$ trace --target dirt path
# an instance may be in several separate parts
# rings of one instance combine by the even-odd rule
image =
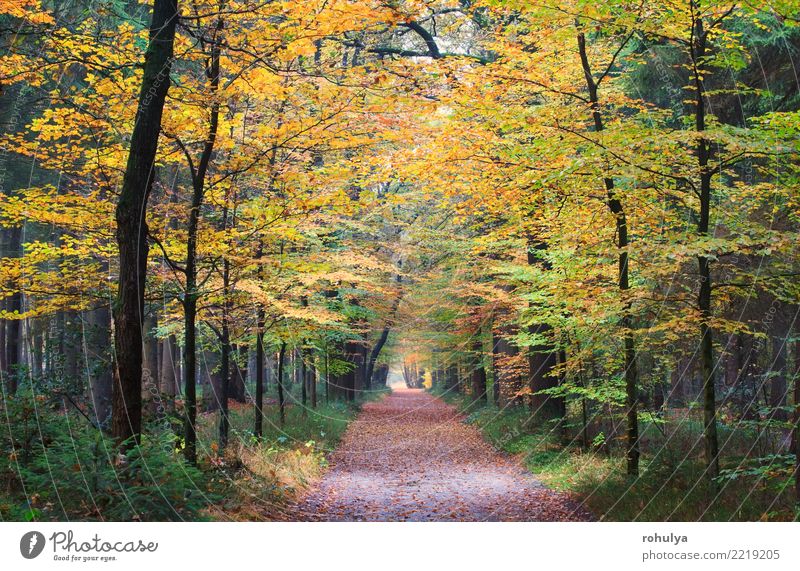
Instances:
[[[333,521],[566,521],[591,519],[590,515],[565,496],[547,488],[530,475],[513,459],[496,451],[484,441],[476,427],[463,423],[455,408],[421,390],[399,389],[380,401],[366,404],[358,418],[350,425],[340,445],[331,458],[332,465],[320,482],[302,498],[297,506],[305,519]]]

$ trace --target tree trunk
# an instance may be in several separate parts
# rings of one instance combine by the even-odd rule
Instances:
[[[109,306],[101,306],[88,313],[90,339],[89,337],[90,346],[96,353],[96,358],[99,366],[91,367],[90,387],[94,421],[99,427],[106,427],[110,418],[113,380],[112,367],[112,358],[110,349],[111,329],[111,311]]]
[[[608,208],[614,216],[618,250],[618,287],[623,298],[624,308],[620,326],[623,338],[624,352],[624,371],[626,390],[627,440],[626,445],[627,472],[630,475],[638,475],[639,471],[638,390],[638,371],[632,323],[630,302],[625,299],[630,286],[628,272],[628,230],[626,213],[616,191],[614,179],[606,175],[603,180],[606,191]],[[605,129],[599,107],[598,86],[591,69],[586,48],[585,36],[582,32],[578,34],[578,47],[588,91],[595,131],[600,132]]]
[[[797,511],[800,512],[800,324],[797,319],[800,319],[800,306],[796,306],[793,325],[794,336],[796,340],[794,344],[794,389],[793,399],[794,403],[793,450],[795,457],[795,506]]]
[[[194,274],[194,255],[187,256],[187,293],[184,303],[184,354],[183,358],[184,386],[184,433],[185,443],[184,454],[188,463],[196,464],[196,419],[197,409],[196,386],[196,336],[195,325],[197,309],[197,300],[195,290],[194,278],[190,277]]]
[[[221,371],[219,437],[220,450],[227,446],[229,431],[229,410],[228,403],[230,379],[230,363],[231,351],[229,322],[230,304],[229,292],[230,284],[230,270],[229,261],[227,257],[223,262],[223,302],[221,332]],[[227,207],[224,215],[227,217]]]
[[[161,385],[160,389],[162,392],[172,396],[179,394],[179,388],[180,380],[178,368],[177,343],[175,335],[170,335],[161,342],[161,357],[160,361],[161,367],[161,372],[160,379]]]
[[[486,371],[484,365],[483,344],[480,331],[479,329],[474,339],[472,348],[473,356],[473,368],[471,377],[472,385],[472,400],[487,402]]]
[[[787,335],[775,334],[772,338],[772,351],[770,373],[770,401],[771,417],[774,419],[784,421],[788,420],[788,416],[785,410],[788,389],[786,372],[787,372],[786,346],[789,335],[787,331]]]
[[[259,307],[257,314],[256,347],[255,394],[255,417],[254,436],[261,437],[263,433],[263,406],[264,384],[264,339],[265,313],[263,309]]]
[[[196,463],[196,333],[195,328],[199,293],[197,289],[197,236],[205,189],[205,181],[212,157],[217,134],[219,115],[219,103],[215,96],[211,105],[207,136],[196,170],[189,164],[192,177],[193,194],[187,229],[187,251],[185,271],[186,275],[185,306],[185,319],[184,372],[186,380],[186,409],[185,426],[186,458],[191,463]],[[212,41],[209,65],[206,71],[211,91],[215,94],[218,89],[220,76],[220,46],[216,35]],[[217,21],[216,33],[220,33],[222,29],[222,18]]]
[[[305,414],[305,408],[307,404],[307,381],[306,368],[304,358],[304,352],[302,349],[298,349],[295,353],[296,371],[301,387],[301,403],[303,410],[303,414]]]
[[[285,411],[284,388],[284,371],[286,347],[286,342],[282,342],[279,353],[278,362],[277,381],[277,385],[279,405],[279,412],[280,424],[282,427],[285,423]]]
[[[143,365],[143,377],[150,379],[154,386],[158,386],[159,367],[158,366],[158,341],[156,335],[156,329],[158,325],[158,321],[157,316],[151,313],[145,317],[143,328],[144,342]]]
[[[317,408],[317,392],[316,373],[316,369],[313,363],[313,354],[310,350],[308,354],[309,363],[306,370],[307,374],[307,379],[309,390],[310,403],[312,408]]]
[[[371,387],[372,382],[375,369],[375,365],[379,356],[389,337],[391,329],[388,327],[384,327],[378,339],[369,354],[367,364],[365,375],[365,380],[367,387]]]
[[[5,299],[5,308],[7,312],[17,316],[10,319],[5,320],[6,330],[5,334],[4,375],[8,394],[12,395],[16,393],[20,377],[20,366],[22,342],[22,333],[21,320],[19,316],[22,312],[22,294],[19,287],[15,287],[14,292]],[[7,242],[7,252],[3,253],[10,258],[16,258],[21,256],[22,244],[22,226],[14,226],[6,230]]]
[[[228,397],[238,403],[246,403],[246,384],[249,377],[249,369],[248,365],[249,357],[246,345],[235,345],[232,350],[232,354],[236,357],[231,360],[231,374],[230,383],[228,389]],[[240,364],[244,362],[244,368]]]
[[[711,297],[712,288],[711,267],[711,258],[706,255],[698,255],[698,263],[700,286],[697,301],[700,317],[700,354],[703,390],[704,426],[705,453],[707,466],[707,476],[712,482],[719,474],[719,448],[717,430],[713,340]],[[701,134],[706,129],[705,110],[706,100],[705,96],[702,65],[705,56],[707,35],[704,29],[702,17],[696,14],[692,23],[694,27],[693,36],[694,40],[690,46],[692,69],[692,78],[696,98],[694,104],[696,131]],[[709,236],[711,200],[711,182],[714,171],[709,165],[711,150],[711,142],[702,137],[697,141],[696,154],[700,177],[699,191],[700,207],[697,227],[698,235],[705,237]]]
[[[148,47],[145,56],[144,71],[128,158],[116,210],[117,238],[119,253],[119,280],[114,322],[115,344],[117,363],[112,400],[112,434],[119,442],[134,438],[138,445],[141,432],[142,331],[148,247],[146,218],[147,204],[154,178],[154,164],[164,104],[170,82],[169,77],[172,61],[175,30],[178,19],[177,0],[154,0]]]

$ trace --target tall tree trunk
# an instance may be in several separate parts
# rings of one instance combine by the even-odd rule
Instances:
[[[118,293],[114,311],[115,346],[117,363],[112,400],[112,435],[119,441],[125,441],[133,437],[138,444],[141,432],[142,337],[145,282],[148,255],[146,212],[154,176],[154,164],[164,104],[169,86],[175,31],[178,18],[177,0],[154,0],[148,47],[145,54],[144,72],[123,182],[116,209],[117,241],[119,252],[119,278]]]
[[[303,409],[302,414],[305,414],[305,408],[307,404],[307,379],[305,362],[303,349],[298,349],[295,354],[296,364],[296,368],[301,388],[301,404]]]
[[[793,399],[794,403],[793,447],[793,451],[795,455],[795,505],[797,512],[800,512],[800,321],[800,305],[795,307],[795,313],[791,330],[794,330],[794,336],[796,340],[794,344],[794,384]]]
[[[282,342],[279,352],[278,360],[277,381],[277,385],[279,405],[279,417],[281,426],[285,425],[285,410],[284,387],[284,368],[285,364],[286,342]]]
[[[769,405],[771,410],[770,414],[773,419],[784,421],[789,419],[785,409],[788,389],[787,380],[787,361],[786,354],[789,335],[787,330],[786,335],[780,334],[776,334],[772,336],[772,349],[770,373],[770,400]]]
[[[159,380],[158,351],[158,340],[156,336],[156,330],[158,322],[156,315],[152,311],[145,317],[143,327],[144,344],[143,361],[143,381],[145,385],[143,388],[144,399],[153,400],[152,390],[158,390],[160,385]],[[149,405],[151,410],[154,405],[151,401]]]
[[[256,360],[255,383],[255,405],[254,436],[261,437],[263,433],[263,413],[264,379],[265,358],[264,349],[264,332],[266,316],[265,311],[262,304],[259,304],[257,309],[256,322]],[[264,279],[264,269],[261,260],[264,254],[263,247],[263,241],[259,241],[256,253],[256,257],[259,264],[258,275],[260,279]],[[274,159],[275,152],[271,155]]]
[[[707,476],[712,482],[719,474],[719,448],[717,430],[714,362],[713,353],[712,302],[711,295],[712,291],[711,260],[708,255],[702,254],[698,256],[700,286],[697,301],[700,317],[700,357],[703,388],[704,434],[705,454],[707,466]],[[706,128],[705,108],[706,100],[703,79],[703,61],[706,54],[707,38],[702,18],[698,13],[696,1],[692,0],[693,16],[693,31],[690,49],[693,87],[695,92],[694,110],[696,132],[703,133]],[[709,164],[711,153],[711,142],[702,136],[697,140],[696,155],[700,177],[699,196],[700,202],[697,229],[699,237],[708,237],[710,228],[711,186],[713,171]]]
[[[183,360],[184,386],[184,435],[185,443],[184,454],[187,461],[192,464],[196,464],[196,420],[197,408],[196,385],[196,334],[195,325],[197,309],[197,303],[194,280],[191,276],[195,273],[194,267],[194,255],[192,252],[187,258],[187,292],[184,303],[184,351]]]
[[[110,348],[111,332],[111,310],[109,305],[103,305],[93,310],[88,313],[89,338],[90,346],[96,353],[96,358],[100,366],[90,367],[91,374],[90,385],[94,422],[101,427],[106,427],[111,413],[112,386],[113,384],[112,359]]]
[[[493,403],[497,408],[502,408],[501,400],[502,396],[501,384],[500,357],[501,353],[499,349],[500,337],[497,331],[494,330],[494,325],[493,325],[491,338],[492,342],[492,356],[491,360],[492,368],[492,383]]]
[[[626,299],[629,288],[628,253],[628,229],[626,212],[615,188],[614,179],[605,175],[603,180],[606,191],[608,208],[614,216],[618,250],[618,287],[623,298],[624,308],[620,324],[624,348],[624,371],[626,390],[627,439],[626,446],[627,471],[628,475],[638,475],[639,471],[638,386],[638,372],[630,302]],[[599,104],[598,85],[592,72],[587,53],[585,35],[581,31],[578,35],[578,48],[588,92],[595,132],[604,131],[604,126]]]
[[[264,338],[265,312],[260,306],[257,312],[256,351],[255,392],[255,417],[254,436],[261,437],[263,433],[263,406],[264,384]]]
[[[218,36],[223,28],[223,20],[218,18],[215,35],[211,40],[211,52],[206,74],[209,80],[209,87],[214,96],[210,111],[209,126],[205,143],[196,169],[189,165],[192,178],[193,194],[187,229],[187,252],[185,270],[186,275],[185,308],[185,325],[184,362],[186,410],[185,423],[186,458],[191,463],[196,463],[196,333],[195,329],[199,294],[197,283],[197,244],[199,223],[204,196],[206,177],[214,151],[219,119],[219,103],[215,96],[219,86],[220,74],[220,45]]]
[[[368,387],[371,386],[375,369],[375,365],[379,356],[389,337],[390,331],[390,327],[386,326],[382,331],[376,343],[370,352],[368,357],[365,378]]]
[[[325,378],[325,399],[327,405],[330,401],[330,389],[331,385],[330,366],[330,357],[327,345],[326,343],[324,358]]]
[[[231,399],[238,403],[245,403],[247,390],[246,385],[250,377],[248,348],[245,344],[233,345],[232,352],[234,356],[231,362],[231,377],[228,392],[229,399]]]
[[[6,384],[5,374],[6,376],[6,336],[7,320],[2,319],[0,322],[0,383]],[[2,299],[0,302],[0,311],[5,310],[6,308],[6,300]],[[0,228],[0,238],[5,233]]]
[[[388,323],[384,327],[376,343],[373,347],[368,357],[365,375],[365,383],[368,388],[371,386],[376,363],[379,356],[389,337],[391,330],[390,324]],[[389,315],[393,321],[399,307],[402,297],[400,292],[394,301]],[[402,282],[402,275],[395,275],[395,281],[399,286]]]
[[[221,370],[220,405],[219,438],[220,449],[224,449],[227,445],[229,433],[229,408],[228,403],[231,372],[230,371],[231,350],[229,321],[230,305],[229,291],[230,285],[230,261],[226,258],[223,262],[223,301],[221,335]],[[226,211],[225,218],[227,215],[227,207]]]
[[[16,316],[6,320],[4,372],[6,383],[6,390],[11,396],[17,392],[21,371],[20,372],[22,341],[22,322],[20,318],[22,311],[22,291],[16,286],[13,292],[5,301],[7,312]],[[6,235],[8,240],[7,245],[8,250],[6,255],[11,258],[21,257],[22,251],[22,226],[14,226],[6,230]]]
[[[312,408],[317,408],[318,401],[317,388],[317,381],[316,377],[317,375],[316,368],[314,364],[314,357],[312,352],[309,352],[309,364],[307,369],[309,390],[310,392],[310,400]]]
[[[475,336],[472,347],[473,359],[473,368],[471,376],[472,386],[472,400],[487,402],[486,370],[484,365],[483,344],[480,328]]]
[[[179,388],[180,380],[178,368],[177,342],[174,335],[170,335],[163,340],[161,344],[161,360],[160,358],[161,370],[160,379],[161,385],[160,390],[168,395],[175,396],[180,392]]]

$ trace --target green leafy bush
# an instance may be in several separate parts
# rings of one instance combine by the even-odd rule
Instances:
[[[5,418],[9,421],[0,435],[0,444],[3,453],[0,459],[0,480],[3,484],[0,513],[3,519],[24,520],[151,520],[155,521],[197,519],[202,517],[201,511],[215,500],[206,477],[202,472],[186,464],[174,448],[173,434],[162,432],[144,437],[140,446],[130,446],[126,454],[121,454],[113,441],[78,414],[53,408],[52,403],[30,394],[20,394],[2,404]]]

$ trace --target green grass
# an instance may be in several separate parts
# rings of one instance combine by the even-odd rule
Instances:
[[[348,425],[357,415],[363,402],[378,399],[388,393],[389,388],[366,393],[357,402],[319,400],[317,408],[303,407],[290,394],[287,399],[285,423],[280,425],[278,405],[270,404],[264,407],[263,435],[260,439],[254,436],[254,408],[252,404],[232,404],[229,415],[231,426],[228,448],[221,453],[218,447],[218,432],[219,412],[204,414],[199,420],[198,435],[199,453],[204,455],[203,464],[217,473],[216,484],[225,489],[223,502],[211,512],[213,519],[229,520],[292,519],[293,515],[282,512],[286,504],[321,475],[327,465],[326,455],[332,451],[341,439]],[[274,400],[272,395],[266,394],[265,403]]]
[[[786,470],[751,469],[732,479],[724,479],[713,485],[705,478],[701,445],[692,450],[692,444],[698,441],[702,427],[697,421],[685,421],[676,425],[667,442],[660,430],[650,423],[642,422],[642,454],[639,477],[627,477],[621,447],[616,445],[609,454],[597,450],[583,451],[550,424],[531,417],[527,408],[518,407],[500,413],[491,405],[476,407],[465,395],[439,395],[466,415],[466,421],[478,427],[488,441],[501,451],[520,456],[526,467],[548,486],[568,493],[586,505],[599,519],[611,521],[778,521],[796,518],[790,475]],[[722,470],[738,467],[751,445],[753,436],[745,429],[737,431],[721,424],[720,440],[727,443]]]
[[[334,448],[362,403],[326,402],[323,397],[317,409],[304,410],[298,405],[288,406],[285,426],[279,426],[277,406],[265,407],[264,437],[253,438],[253,405],[234,405],[231,414],[232,427],[228,449],[220,452],[217,440],[218,413],[202,414],[198,420],[198,466],[187,466],[181,453],[175,450],[176,434],[181,434],[182,420],[173,413],[159,421],[151,418],[145,427],[142,445],[120,460],[115,442],[88,423],[85,417],[72,409],[62,409],[58,402],[20,391],[16,397],[0,401],[0,414],[10,420],[0,432],[0,520],[56,521],[197,520],[291,519],[284,511],[288,501],[321,474],[326,465],[326,453]],[[380,398],[386,391],[371,392],[366,400]]]

